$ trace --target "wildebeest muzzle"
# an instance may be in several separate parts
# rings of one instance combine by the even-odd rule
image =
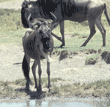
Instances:
[[[51,45],[50,38],[48,37],[44,38],[44,36],[41,40],[43,45],[43,50],[45,53],[50,52],[52,48]]]

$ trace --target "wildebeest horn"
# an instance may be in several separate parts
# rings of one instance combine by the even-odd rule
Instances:
[[[50,12],[53,18],[53,21],[51,26],[51,30],[52,30],[58,26],[57,17],[51,12]]]
[[[28,19],[27,19],[29,24],[29,28],[34,29],[34,24],[30,22],[31,13],[28,17]]]
[[[29,24],[29,28],[34,29],[34,30],[38,28],[35,28],[35,25],[39,25],[38,26],[42,23],[39,22],[33,23],[30,22],[31,13],[28,17],[28,19],[27,19]]]
[[[51,12],[50,12],[53,18],[53,22],[52,23],[56,22],[57,21],[57,17]]]

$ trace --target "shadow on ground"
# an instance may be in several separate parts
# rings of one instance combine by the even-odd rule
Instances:
[[[28,91],[24,88],[19,88],[14,91],[22,92],[25,92],[29,97],[29,99],[41,99],[45,97],[45,93],[47,92],[44,91],[40,92],[28,90]]]

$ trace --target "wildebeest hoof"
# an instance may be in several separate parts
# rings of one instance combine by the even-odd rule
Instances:
[[[29,86],[28,89],[26,86],[25,90],[26,92],[30,91],[30,90]]]
[[[38,88],[37,89],[38,94],[40,92],[42,92],[42,88],[40,87]]]
[[[87,45],[84,44],[79,47],[85,47]]]
[[[29,88],[29,82],[27,82],[26,85],[26,89],[28,92]]]
[[[65,47],[64,46],[63,43],[60,47],[61,48]]]
[[[53,92],[53,90],[49,88],[48,92]]]

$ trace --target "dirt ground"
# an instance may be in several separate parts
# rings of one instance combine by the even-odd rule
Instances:
[[[100,80],[110,79],[110,65],[108,64],[100,58],[99,58],[97,63],[94,65],[85,65],[85,58],[89,55],[82,52],[78,52],[78,54],[67,55],[67,58],[62,59],[61,61],[59,60],[60,54],[58,55],[57,53],[53,55],[52,56],[53,62],[51,62],[51,78],[61,78],[67,80],[71,80],[72,83],[80,83],[96,81],[102,79]],[[13,44],[9,44],[5,45],[0,45],[0,80],[5,81],[14,81],[18,79],[24,78],[22,71],[21,65],[23,57],[23,51],[22,46],[17,46]],[[46,68],[47,64],[45,58],[42,62],[41,60],[42,66],[42,77],[47,77]],[[30,72],[30,76],[33,77],[32,72]],[[31,66],[32,64],[34,62],[31,62]],[[36,74],[38,74],[37,72],[36,70]]]
[[[96,81],[102,79],[108,79],[110,78],[110,74],[109,69],[110,71],[110,65],[105,63],[100,57],[98,61],[95,65],[85,65],[85,59],[87,55],[88,54],[86,54],[79,52],[79,53],[75,55],[76,54],[71,55],[71,57],[68,56],[67,58],[60,61],[59,60],[59,55],[52,56],[53,60],[54,59],[52,63],[51,61],[51,78],[62,78],[67,80],[71,80],[73,82],[78,82],[82,83],[85,82],[89,82]],[[23,51],[22,46],[16,46],[13,44],[9,44],[7,45],[0,45],[0,80],[7,81],[13,81],[19,79],[24,78],[23,74],[22,73],[21,63],[23,58]],[[0,8],[9,9],[20,9],[21,7],[21,5],[24,0],[17,0],[13,1],[9,1],[1,3],[0,4]],[[46,70],[46,60],[42,61],[42,77],[47,77]],[[32,77],[32,72],[30,72],[30,76]],[[105,0],[103,1],[107,1],[109,0]]]
[[[53,55],[52,56],[53,62],[51,62],[51,67],[50,65],[51,73],[51,78],[61,78],[65,80],[67,80],[63,82],[66,84],[69,83],[71,84],[76,83],[84,83],[93,82],[99,80],[103,80],[110,79],[110,65],[108,64],[99,57],[97,63],[94,65],[85,65],[85,60],[87,56],[92,55],[90,54],[85,54],[85,52],[79,52],[76,54],[68,52],[69,53],[65,59],[59,60],[61,54],[56,53]],[[24,76],[22,72],[22,61],[24,53],[23,50],[22,46],[18,46],[14,44],[0,44],[0,81],[15,81],[15,80],[24,78]],[[21,5],[24,0],[17,0],[13,1],[9,1],[2,3],[0,3],[0,8],[7,9],[20,9],[21,7]],[[42,60],[44,61],[41,61],[42,73],[42,77],[47,77],[46,68],[46,60]],[[32,72],[31,70],[30,75],[30,77],[33,77]],[[31,61],[31,67],[33,62],[34,61]],[[36,69],[36,74],[38,74],[37,70]],[[32,91],[34,89],[33,87]],[[61,84],[63,84],[62,82]],[[38,75],[37,76],[38,78]],[[15,86],[14,87],[15,89]],[[17,89],[17,86],[16,87]]]

